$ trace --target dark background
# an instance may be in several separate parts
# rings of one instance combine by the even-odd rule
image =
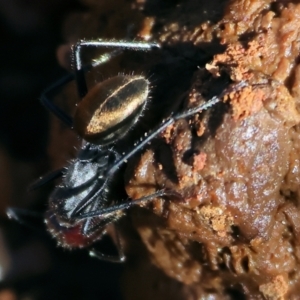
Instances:
[[[86,10],[84,6],[73,0],[0,0],[1,65],[0,70],[0,200],[1,218],[0,241],[0,300],[25,299],[120,299],[118,284],[121,266],[89,258],[87,251],[82,250],[74,251],[63,250],[57,247],[55,242],[46,232],[42,219],[42,214],[47,205],[47,200],[51,187],[46,187],[37,192],[27,193],[27,186],[41,175],[47,172],[49,167],[47,152],[47,144],[49,137],[49,113],[40,105],[39,96],[47,86],[66,72],[57,63],[56,48],[63,43],[61,31],[63,21],[69,13]],[[24,217],[25,226],[7,219],[5,211],[8,206],[17,207],[40,213],[40,217],[32,219],[28,216]]]

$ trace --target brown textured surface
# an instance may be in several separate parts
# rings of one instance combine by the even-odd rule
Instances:
[[[115,74],[124,66],[136,70],[151,70],[154,78],[158,78],[153,89],[153,99],[164,100],[164,116],[168,115],[171,106],[177,107],[177,102],[183,102],[185,107],[196,106],[212,96],[221,93],[226,77],[235,83],[245,81],[248,86],[225,95],[223,103],[217,105],[209,111],[186,120],[180,120],[166,130],[159,139],[129,162],[125,177],[127,194],[134,200],[162,188],[172,189],[183,195],[184,201],[158,199],[143,209],[135,209],[130,214],[133,228],[131,233],[124,230],[124,237],[128,242],[128,256],[134,264],[129,264],[125,278],[125,299],[240,299],[244,296],[250,299],[297,299],[300,290],[299,259],[300,214],[298,209],[300,176],[299,157],[300,144],[299,127],[300,115],[298,111],[299,101],[299,28],[300,4],[284,1],[181,1],[176,4],[151,1],[138,1],[130,3],[120,0],[114,8],[108,2],[85,1],[94,12],[70,17],[65,30],[66,41],[73,42],[82,37],[125,37],[128,24],[135,23],[134,34],[140,38],[161,41],[163,48],[161,55],[141,64],[134,59],[118,60],[101,69],[103,76]],[[153,110],[145,113],[145,120],[154,118]],[[56,141],[53,148],[57,151],[57,131],[52,131]],[[145,249],[156,268],[146,259]],[[152,129],[145,125],[146,121],[141,121],[142,129]],[[56,152],[53,165],[58,165]],[[141,237],[141,245],[135,231]],[[78,27],[70,26],[77,21]]]
[[[149,150],[143,154],[127,187],[128,196],[137,198],[164,187],[175,189],[185,197],[185,204],[168,201],[154,203],[152,209],[163,220],[153,224],[149,219],[149,224],[138,216],[133,215],[137,229],[150,253],[152,261],[169,276],[190,286],[190,292],[195,293],[197,284],[203,285],[205,290],[212,289],[211,295],[223,295],[231,288],[238,290],[246,296],[273,299],[296,297],[299,291],[299,278],[297,226],[296,220],[299,216],[297,192],[298,185],[293,182],[292,187],[287,180],[292,173],[298,178],[298,168],[293,161],[296,157],[294,146],[298,144],[296,134],[300,116],[296,108],[298,100],[294,93],[297,85],[297,59],[299,51],[298,5],[277,3],[270,7],[268,2],[250,1],[233,1],[226,7],[224,18],[215,27],[211,26],[205,31],[212,31],[221,38],[221,42],[226,48],[224,52],[215,56],[206,69],[215,76],[221,76],[222,72],[228,73],[233,81],[245,80],[249,86],[226,97],[231,106],[229,113],[224,107],[211,112],[208,118],[212,120],[222,113],[222,123],[212,132],[206,122],[199,138],[194,134],[193,128],[185,121],[180,121],[172,127],[172,133],[168,132],[166,141],[171,149],[172,160],[167,163],[173,164],[178,182],[172,182],[164,170],[169,166],[158,167],[153,154],[162,151],[158,148]],[[206,154],[204,167],[196,168],[190,163],[183,160],[187,152]],[[194,106],[195,94],[201,95],[205,89],[198,84],[190,93]],[[205,78],[200,71],[198,81],[205,84]],[[208,39],[202,32],[203,41],[197,39],[196,44]],[[146,183],[153,188],[141,188]],[[244,41],[236,41],[244,34]]]

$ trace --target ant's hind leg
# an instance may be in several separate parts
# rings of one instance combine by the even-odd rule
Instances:
[[[53,97],[68,83],[76,79],[76,81],[78,92],[81,98],[85,96],[87,92],[87,87],[85,79],[84,74],[85,73],[93,68],[106,62],[110,60],[114,57],[120,54],[120,50],[116,50],[109,53],[105,53],[96,59],[93,60],[93,62],[80,68],[79,71],[76,67],[75,74],[69,74],[63,77],[54,83],[45,90],[43,92],[40,99],[41,103],[51,112],[68,126],[72,128],[73,124],[73,118],[53,103]],[[75,59],[75,65],[77,64]],[[75,45],[73,49],[74,52]]]
[[[61,109],[57,106],[54,104],[52,99],[58,92],[61,88],[63,86],[74,79],[74,74],[68,74],[56,82],[54,83],[45,90],[43,92],[40,99],[41,103],[52,113],[67,125],[67,126],[72,127],[73,123],[73,119]]]
[[[84,97],[87,92],[87,88],[86,81],[84,76],[84,72],[81,59],[81,51],[83,47],[88,47],[117,48],[113,51],[108,53],[103,54],[99,59],[95,59],[91,64],[92,68],[93,67],[100,65],[110,60],[114,57],[122,53],[124,49],[130,49],[138,51],[148,51],[154,48],[158,48],[161,46],[157,43],[139,42],[134,41],[132,42],[124,41],[92,40],[88,41],[82,40],[73,46],[72,50],[74,59],[75,71],[75,76],[77,84],[78,92],[80,97]]]
[[[133,42],[118,40],[120,41],[108,40],[97,40],[91,40],[87,41],[83,40],[74,45],[73,50],[74,57],[75,63],[75,70],[81,70],[82,68],[81,55],[81,51],[83,47],[89,47],[116,48],[116,50],[107,54],[107,58],[106,60],[96,64],[98,65],[110,60],[111,53],[115,52],[114,56],[123,52],[123,50],[128,49],[139,51],[148,51],[154,48],[160,48],[160,45],[157,43],[142,42],[132,41]],[[100,60],[94,60],[95,62]],[[105,54],[102,56],[105,57]]]
[[[67,125],[72,128],[74,119],[56,105],[53,102],[52,98],[59,92],[61,88],[69,82],[75,79],[79,96],[82,98],[87,94],[87,86],[85,77],[85,73],[95,67],[105,63],[109,61],[116,56],[122,53],[124,49],[141,50],[145,51],[150,50],[153,48],[160,48],[159,44],[154,43],[140,42],[114,41],[107,41],[96,40],[91,41],[81,41],[74,45],[72,49],[74,60],[75,70],[75,74],[69,74],[61,78],[61,79],[54,83],[43,92],[40,99],[41,103],[50,111]],[[81,60],[81,51],[82,47],[87,47],[89,46],[100,47],[117,48],[117,49],[108,53],[104,53],[99,57],[95,59],[89,64],[83,66]]]
[[[124,252],[124,250],[119,232],[116,225],[114,225],[115,229],[116,239],[116,245],[118,253],[118,255],[111,255],[105,254],[97,250],[93,249],[89,252],[89,254],[91,257],[95,257],[101,260],[109,262],[118,263],[122,263],[124,262],[126,258]]]

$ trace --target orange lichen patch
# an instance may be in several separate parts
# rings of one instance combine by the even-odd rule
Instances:
[[[194,158],[193,163],[193,170],[195,171],[199,171],[203,169],[205,165],[206,157],[207,159],[207,154],[203,152],[198,153],[200,154],[194,155],[193,160]]]
[[[266,298],[266,299],[273,300],[284,299],[283,296],[287,293],[288,289],[288,283],[287,279],[283,276],[282,275],[278,275],[269,282],[270,283],[263,284],[259,286],[259,290],[263,293]]]
[[[247,117],[258,112],[262,108],[265,97],[263,90],[259,89],[253,89],[252,86],[248,86],[240,90],[233,92],[224,97],[224,102],[229,101],[231,105],[232,109],[232,116],[235,121],[237,121]]]
[[[283,83],[290,76],[297,59],[299,52],[299,47],[300,21],[300,4],[286,3],[282,6],[278,5],[274,10],[269,5],[268,1],[246,1],[232,1],[228,7],[224,17],[220,24],[224,29],[219,32],[219,36],[224,43],[236,41],[239,36],[248,32],[262,32],[253,39],[258,40],[262,37],[264,41],[260,44],[265,52],[262,56],[257,55],[257,60],[259,64],[249,66],[253,70],[262,72]],[[252,12],[251,6],[256,8]]]
[[[215,55],[213,60],[211,64],[206,64],[206,69],[212,74],[217,77],[221,76],[220,75],[220,67],[225,67],[228,71],[232,80],[236,81],[249,80],[253,76],[251,72],[251,66],[256,65],[261,65],[260,58],[264,53],[264,49],[258,41],[255,40],[248,43],[248,48],[244,48],[242,44],[238,43],[228,45],[227,49],[224,53]]]
[[[233,218],[230,214],[226,214],[222,208],[220,207],[215,207],[206,205],[197,210],[198,215],[199,214],[206,224],[209,224],[212,229],[216,232],[218,236],[223,237],[224,237],[229,233],[231,232],[231,227],[234,223],[233,222]]]

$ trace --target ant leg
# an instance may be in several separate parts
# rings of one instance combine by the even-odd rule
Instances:
[[[64,168],[62,168],[57,170],[56,170],[47,174],[42,177],[41,177],[34,182],[28,187],[28,192],[33,191],[48,183],[49,182],[58,178],[61,176],[62,176]]]
[[[108,262],[119,263],[123,263],[125,260],[126,259],[121,239],[119,232],[116,227],[116,225],[114,225],[116,234],[116,239],[117,245],[116,245],[118,252],[118,256],[113,256],[105,254],[94,249],[92,249],[89,253],[89,254],[91,257],[95,257],[101,260],[103,260]]]
[[[84,214],[80,214],[76,216],[74,216],[74,218],[79,220],[86,219],[97,216],[101,216],[107,214],[108,214],[127,209],[137,204],[138,204],[146,202],[151,201],[159,197],[170,196],[176,197],[177,198],[181,200],[182,199],[181,195],[174,191],[168,190],[164,190],[164,189],[156,192],[150,195],[137,199],[133,201],[132,200],[122,203],[106,208],[101,209],[94,211],[89,212]]]
[[[221,101],[222,97],[226,94],[240,89],[247,85],[247,84],[243,81],[230,87],[226,89],[218,96],[214,97],[205,103],[197,107],[192,108],[180,113],[176,114],[172,116],[172,115],[165,121],[157,127],[149,134],[148,134],[146,138],[137,143],[136,147],[135,147],[114,164],[112,168],[107,172],[107,176],[109,177],[113,175],[124,162],[125,162],[137,152],[140,150],[148,143],[169,126],[173,124],[177,120],[189,117],[204,110],[208,109]]]
[[[117,41],[94,40],[86,41],[82,40],[75,44],[72,50],[74,59],[75,71],[75,76],[77,84],[78,92],[80,97],[84,97],[87,92],[87,87],[81,60],[81,53],[82,47],[88,47],[92,46],[95,47],[118,48],[118,49],[110,53],[104,54],[103,57],[106,62],[112,58],[111,53],[116,53],[112,56],[122,53],[124,49],[142,50],[146,51],[156,47],[157,48],[161,47],[157,43],[139,42]],[[99,65],[104,62],[97,60],[93,60],[92,66]],[[110,57],[106,59],[106,56]]]
[[[75,79],[73,74],[68,74],[50,86],[45,90],[43,92],[40,99],[41,103],[52,113],[67,125],[67,126],[72,127],[73,123],[73,122],[72,118],[68,115],[66,113],[53,103],[51,98],[56,94],[57,94],[58,90],[67,83]]]
[[[24,217],[22,217],[22,215],[26,217],[29,218],[27,217],[38,219],[40,219],[41,223],[43,223],[43,214],[32,211],[26,209],[9,207],[6,210],[6,214],[8,218],[18,222],[18,223],[27,227],[34,230],[41,232],[41,231],[36,228],[40,228],[40,225],[34,224],[31,222],[24,220]]]
[[[88,41],[82,40],[75,44],[73,48],[73,52],[75,60],[75,67],[76,71],[80,70],[82,69],[81,56],[80,52],[82,47],[87,47],[91,46],[96,47],[117,48],[118,48],[120,52],[125,49],[130,49],[138,51],[148,51],[154,48],[160,48],[160,45],[158,43],[140,42],[132,41],[134,42],[122,41],[123,40],[117,41],[112,40],[110,41],[104,40],[98,39],[100,40],[90,40]]]
[[[58,93],[63,86],[75,79],[77,80],[78,72],[80,73],[83,79],[79,79],[77,83],[79,94],[85,96],[87,90],[85,81],[84,77],[84,73],[99,65],[104,63],[110,60],[114,57],[120,54],[120,50],[116,50],[109,53],[105,53],[98,58],[92,61],[92,63],[82,67],[79,71],[74,74],[69,74],[63,77],[44,90],[41,96],[40,100],[43,105],[51,112],[62,121],[69,127],[73,127],[73,120],[71,116],[70,116],[57,106],[53,102],[52,98]]]

